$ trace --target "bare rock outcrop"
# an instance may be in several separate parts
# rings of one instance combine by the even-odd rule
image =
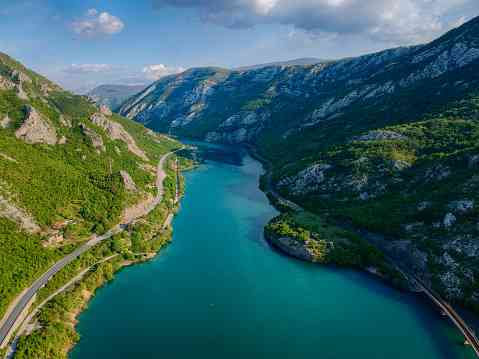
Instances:
[[[15,84],[9,79],[0,75],[0,90],[10,90],[14,88],[15,88]]]
[[[310,252],[305,244],[292,238],[273,235],[265,233],[267,240],[275,247],[293,257],[304,261],[313,262],[314,260],[312,253]]]
[[[4,115],[2,119],[0,116],[0,128],[4,128],[2,129],[8,128],[11,122],[11,120],[8,115]]]
[[[151,193],[147,193],[144,199],[130,207],[125,208],[122,214],[121,219],[121,223],[129,223],[138,218],[143,216],[151,210],[155,205],[155,198]]]
[[[112,112],[110,108],[109,107],[105,105],[101,105],[100,108],[100,113],[101,113],[106,116],[112,116]]]
[[[325,179],[325,172],[331,169],[333,167],[331,165],[323,163],[319,163],[311,166],[305,169],[300,172],[295,176],[283,178],[278,184],[279,188],[280,187],[288,186],[294,194],[300,194],[315,191],[318,187]]]
[[[455,215],[449,212],[449,213],[446,214],[443,220],[443,224],[445,228],[449,228],[453,226],[455,223],[457,219]]]
[[[407,139],[407,137],[399,133],[393,131],[387,130],[373,130],[371,131],[370,131],[366,134],[356,137],[353,138],[354,141],[364,142],[371,141],[395,140],[403,140]]]
[[[11,74],[12,79],[16,82],[21,84],[24,83],[31,83],[32,81],[30,77],[23,72],[18,70],[13,70]]]
[[[45,119],[31,106],[26,106],[26,116],[24,121],[22,125],[15,133],[16,137],[30,144],[42,143],[46,144],[53,145],[57,143],[57,136],[55,128]]]
[[[23,100],[27,101],[29,98],[27,94],[23,89],[21,85],[22,84],[19,84],[15,86],[17,95],[21,100]]]
[[[100,113],[95,113],[90,118],[93,123],[98,126],[105,130],[108,135],[114,140],[120,140],[127,144],[128,150],[139,157],[148,162],[148,158],[146,155],[137,145],[135,141],[131,135],[124,129],[122,125],[118,123],[106,118],[104,114]]]
[[[71,128],[72,126],[71,120],[67,118],[61,114],[59,118],[59,121],[62,126],[67,128]]]
[[[36,224],[35,220],[22,209],[17,207],[11,203],[6,199],[0,195],[0,216],[7,218],[19,224],[22,229],[30,233],[36,233],[40,231],[40,227]]]
[[[45,83],[42,83],[40,87],[40,90],[43,96],[45,97],[49,96],[50,92],[52,92],[54,89],[49,85]]]
[[[93,130],[87,127],[85,124],[81,123],[80,126],[81,131],[82,129],[82,133],[90,139],[94,148],[98,151],[104,152],[106,150],[102,137]]]
[[[23,88],[23,84],[32,82],[31,78],[23,72],[18,70],[13,70],[11,73],[11,79],[13,80],[17,95],[20,99],[24,100],[28,100],[28,96],[26,92],[25,92]]]
[[[123,182],[127,191],[136,192],[137,190],[136,184],[135,183],[129,174],[129,173],[121,169],[120,174],[123,180]]]

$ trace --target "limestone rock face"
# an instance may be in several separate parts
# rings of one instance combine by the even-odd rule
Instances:
[[[354,140],[363,142],[368,141],[394,140],[403,140],[407,138],[403,135],[399,133],[393,131],[383,130],[373,130],[364,135],[354,138]]]
[[[279,187],[289,186],[293,194],[300,194],[314,191],[320,183],[321,184],[325,179],[325,172],[333,167],[328,164],[316,164],[309,167],[300,172],[296,176],[284,178],[278,183]]]
[[[106,149],[104,145],[102,137],[94,131],[83,124],[79,124],[82,131],[82,133],[90,139],[94,148],[98,151],[100,151],[104,152]]]
[[[265,115],[260,116],[254,112],[246,111],[241,113],[237,114],[231,116],[222,123],[220,124],[219,128],[230,128],[236,126],[246,126],[251,125],[257,122],[265,119]]]
[[[409,162],[402,160],[390,160],[389,163],[394,171],[402,171],[412,166],[411,165]]]
[[[0,216],[7,218],[19,224],[22,229],[30,233],[35,233],[40,231],[40,228],[33,218],[22,209],[17,207],[9,201],[1,196],[0,197]]]
[[[266,234],[267,240],[277,248],[291,256],[298,259],[310,262],[313,262],[314,260],[313,256],[305,245],[296,240],[292,238]]]
[[[146,161],[148,161],[148,157],[146,155],[137,145],[135,141],[131,135],[124,129],[122,125],[106,118],[104,114],[100,113],[96,113],[91,116],[91,121],[96,125],[100,127],[105,130],[108,135],[114,140],[120,140],[126,143],[128,147],[129,151]]]
[[[124,185],[127,190],[133,192],[137,191],[137,188],[135,183],[129,174],[129,173],[123,170],[119,172],[123,180]]]
[[[9,79],[4,77],[0,75],[0,90],[10,90],[14,88],[15,88],[15,84],[10,80]]]
[[[4,128],[8,128],[11,122],[11,120],[8,115],[5,115],[4,117],[0,119],[0,127],[6,129]]]
[[[15,86],[16,92],[19,99],[27,101],[29,99],[27,94],[23,89],[21,85],[22,84],[19,84]]]
[[[30,77],[24,73],[18,70],[13,70],[15,71],[12,71],[10,76],[13,81],[16,92],[18,97],[23,100],[28,100],[28,96],[26,92],[24,90],[22,86],[23,84],[27,83],[31,83],[32,81]]]
[[[216,131],[208,132],[205,136],[205,141],[210,142],[218,142],[234,144],[253,142],[258,136],[260,132],[264,127],[266,123],[270,120],[270,113],[266,111],[259,112],[247,111],[243,111],[231,116],[221,123]]]
[[[244,128],[240,128],[235,130],[229,131],[224,131],[218,132],[220,131],[209,132],[205,137],[205,142],[221,142],[225,143],[236,144],[243,143],[251,141],[256,137],[258,130],[257,128],[252,128],[248,129]]]
[[[40,89],[41,92],[44,97],[47,97],[53,89],[52,87],[47,84],[43,83],[42,82]]]
[[[106,116],[112,116],[112,112],[109,107],[105,105],[101,105],[100,108],[100,113],[104,114]]]
[[[27,106],[26,111],[26,117],[22,125],[15,133],[16,137],[28,143],[33,144],[42,143],[46,144],[53,145],[57,143],[57,136],[55,128],[45,119],[31,106]]]
[[[12,75],[11,75],[15,82],[20,83],[31,83],[32,81],[29,76],[25,74],[25,73],[18,70],[14,70],[13,72],[12,70]]]
[[[67,128],[71,128],[72,126],[72,124],[70,120],[66,118],[62,115],[61,114],[59,120],[61,124],[61,125]]]

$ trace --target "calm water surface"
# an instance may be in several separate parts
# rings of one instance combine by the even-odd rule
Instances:
[[[262,239],[262,227],[276,212],[257,188],[261,166],[246,156],[241,166],[210,161],[186,175],[187,192],[180,211],[174,222],[174,239],[172,244],[151,262],[120,271],[112,283],[100,289],[87,310],[80,316],[78,328],[82,339],[70,355],[71,359],[196,358],[214,359],[241,358],[400,359],[455,359],[474,358],[471,350],[462,346],[462,337],[427,305],[413,295],[396,291],[367,275],[353,271],[332,269],[297,261],[273,251]]]

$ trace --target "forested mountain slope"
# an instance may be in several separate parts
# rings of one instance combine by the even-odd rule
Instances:
[[[259,153],[273,163],[272,182],[275,188],[285,196],[298,202],[330,224],[343,227],[351,226],[379,234],[376,245],[416,273],[418,277],[449,299],[479,308],[479,268],[477,258],[479,251],[479,144],[479,18],[476,18],[426,45],[393,49],[361,57],[307,66],[275,66],[247,71],[231,71],[213,68],[195,69],[160,80],[122,105],[121,113],[153,128],[209,141],[253,145]],[[284,224],[269,227],[296,236],[300,246],[310,234],[317,242],[318,236],[314,225],[299,231],[306,221],[294,224],[295,218],[283,218]],[[316,247],[322,262],[328,262],[328,247]]]
[[[121,217],[127,215],[126,208],[155,196],[156,166],[161,155],[179,146],[177,142],[155,134],[141,125],[112,113],[108,108],[95,106],[84,97],[71,94],[43,77],[31,71],[5,54],[0,53],[0,319],[13,298],[57,260],[96,233],[101,234],[119,222]]]

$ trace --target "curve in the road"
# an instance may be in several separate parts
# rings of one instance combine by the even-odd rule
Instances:
[[[125,230],[126,226],[138,218],[134,218],[130,223],[122,223],[109,230],[105,234],[93,238],[57,262],[46,272],[31,285],[21,296],[11,311],[7,315],[0,328],[0,348],[4,348],[7,344],[12,333],[20,323],[22,314],[36,293],[57,273],[71,262],[97,244]],[[148,207],[142,215],[143,216],[152,211],[162,200],[164,192],[164,187],[163,182],[167,175],[164,169],[164,164],[169,156],[178,150],[163,155],[160,159],[157,169],[157,178],[156,182],[157,190],[157,195],[151,206]]]

